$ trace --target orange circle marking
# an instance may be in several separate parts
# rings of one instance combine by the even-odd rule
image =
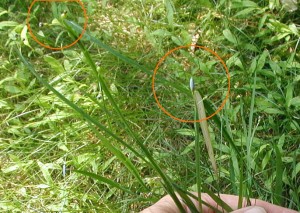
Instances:
[[[46,48],[53,50],[62,50],[70,47],[77,43],[82,37],[87,27],[87,25],[88,19],[86,10],[83,4],[80,0],[34,0],[31,4],[28,10],[27,21],[26,19],[28,29],[31,36],[37,43]],[[52,47],[45,44],[39,41],[34,34],[31,29],[29,21],[32,7],[37,2],[77,2],[81,7],[83,11],[84,18],[85,20],[83,29],[81,33],[77,39],[72,43],[68,45],[61,47]]]
[[[172,118],[178,121],[188,123],[201,122],[205,120],[207,120],[217,114],[224,106],[226,102],[229,97],[230,91],[230,77],[228,69],[225,63],[222,59],[217,53],[212,50],[208,48],[203,46],[199,46],[190,44],[191,45],[181,46],[177,47],[169,51],[160,59],[155,68],[154,71],[152,78],[152,90],[155,100],[157,103],[160,109],[166,114]],[[157,97],[155,89],[155,77],[160,65],[166,58],[169,55],[173,52],[179,49],[192,47],[190,46],[193,46],[201,49],[207,51],[215,56],[221,63],[225,69],[226,71],[228,82],[228,86],[226,96],[222,102],[219,108],[213,113],[205,118],[204,118],[197,120],[186,120],[178,118],[174,116],[165,109],[160,103]]]

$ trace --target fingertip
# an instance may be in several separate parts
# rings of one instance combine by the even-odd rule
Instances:
[[[233,211],[232,213],[267,213],[265,209],[263,207],[257,206],[249,206],[251,207],[247,207]]]

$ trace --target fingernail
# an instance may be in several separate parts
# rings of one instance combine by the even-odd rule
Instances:
[[[245,211],[244,213],[266,213],[265,209],[261,207],[257,206],[253,207]]]

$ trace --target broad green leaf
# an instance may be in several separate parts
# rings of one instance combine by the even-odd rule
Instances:
[[[154,31],[149,34],[163,38],[169,36],[170,36],[173,34],[171,33],[167,30],[163,29],[158,29]]]
[[[5,85],[3,83],[6,82],[15,81],[15,78],[11,76],[5,78],[1,80],[0,81],[0,85],[3,85],[1,84]]]
[[[266,61],[266,57],[270,54],[269,53],[267,50],[264,50],[264,51],[260,56],[257,62],[256,70],[261,70],[264,66]]]
[[[48,185],[52,185],[50,184],[53,183],[53,180],[51,176],[49,171],[49,167],[45,164],[41,163],[43,162],[37,161],[38,166],[39,166],[43,176],[46,181]]]
[[[250,66],[249,71],[250,74],[254,73],[255,69],[256,71],[257,63],[257,57],[253,58]]]
[[[195,132],[191,129],[187,129],[183,128],[181,129],[175,130],[178,134],[186,136],[195,136]]]
[[[235,14],[234,17],[247,16],[248,17],[250,13],[253,14],[253,11],[257,9],[255,8],[247,8],[245,9],[240,11]]]
[[[264,14],[262,18],[259,20],[258,29],[260,31],[264,25],[265,24],[267,17],[268,19],[269,14]]]
[[[8,11],[3,9],[4,8],[0,8],[0,16],[1,16],[8,13]]]
[[[295,159],[292,157],[282,157],[282,161],[286,163],[292,163]]]
[[[165,4],[167,16],[167,19],[170,26],[173,27],[174,25],[174,16],[175,8],[172,1],[170,0],[165,0]]]
[[[290,33],[280,33],[272,37],[268,40],[263,41],[267,44],[270,44],[274,42],[282,39],[288,36]]]
[[[267,77],[276,79],[276,76],[271,70],[267,69],[261,69],[258,73],[262,75]]]
[[[65,70],[67,71],[71,71],[73,64],[71,64],[69,60],[64,60],[64,64],[63,62],[64,66],[63,64]]]
[[[270,19],[269,22],[271,24],[270,29],[275,30],[279,32],[286,33],[291,33],[291,31],[287,25],[275,19]]]
[[[261,110],[263,110],[269,108],[273,108],[271,107],[275,105],[273,104],[266,98],[258,97],[258,99],[257,97],[255,101],[256,107],[257,107]]]
[[[284,111],[274,108],[268,108],[263,111],[269,114],[279,114],[284,115],[285,114]]]
[[[9,109],[10,108],[8,102],[3,100],[0,100],[0,110],[1,108],[5,109]]]
[[[12,21],[3,21],[1,22],[0,23],[0,30],[1,30],[6,27],[14,27],[18,25],[19,23]]]
[[[64,68],[62,64],[56,59],[50,56],[46,56],[48,55],[44,56],[45,63],[46,61],[51,67],[54,71],[59,74],[64,72]]]
[[[69,152],[70,151],[66,145],[62,142],[59,142],[57,145],[58,148],[66,152]]]
[[[22,42],[27,46],[31,48],[32,50],[32,48],[29,43],[27,36],[27,32],[28,28],[27,30],[27,25],[25,25],[22,30],[21,35]]]
[[[290,23],[289,28],[296,36],[299,36],[299,32],[297,26],[295,24],[291,24]]]
[[[287,107],[291,106],[290,105],[291,99],[293,98],[294,84],[290,83],[287,85],[286,92],[286,99]]]
[[[294,169],[293,168],[292,174],[292,178],[296,178],[298,174],[300,171],[300,163],[299,161]]]
[[[286,137],[284,133],[283,135],[280,136],[282,137],[280,137],[277,145],[281,153],[282,151],[283,153],[283,149],[282,148],[285,142],[285,137]]]
[[[182,40],[178,37],[174,36],[171,37],[171,38],[174,43],[179,46],[180,46],[184,45]]]
[[[264,156],[263,161],[262,159],[261,166],[262,166],[261,169],[264,170],[266,166],[269,162],[271,158],[272,150],[271,150],[267,151],[267,152]]]
[[[300,75],[297,75],[294,79],[293,83],[294,81],[294,83],[300,81]]]
[[[289,103],[288,105],[291,106],[291,105],[296,107],[300,107],[300,96],[298,96],[293,98],[292,98]]]
[[[192,142],[186,146],[182,152],[181,151],[180,155],[184,155],[195,149],[195,141]]]
[[[240,53],[237,53],[235,54],[229,58],[226,62],[226,64],[228,67],[232,66],[232,64],[236,66],[237,66],[243,70],[244,70],[243,64],[242,63],[239,57],[238,58],[239,54]]]
[[[298,73],[300,69],[300,63],[296,61],[294,61],[294,57],[295,55],[296,54],[292,53],[288,60],[287,65],[286,63],[286,68],[290,68],[294,69],[296,68],[298,69]],[[296,78],[298,77],[297,75]]]
[[[275,0],[269,0],[269,9],[272,10],[275,8]]]
[[[243,7],[247,8],[252,7],[253,9],[253,7],[255,8],[259,6],[254,2],[249,0],[243,0],[241,1],[232,1],[232,8],[245,8]]]
[[[19,168],[23,166],[19,164],[14,164],[14,165],[4,168],[3,168],[0,170],[4,173],[9,173],[19,169]]]
[[[7,92],[15,94],[20,93],[21,93],[21,89],[19,89],[19,87],[11,85],[7,85],[5,86],[4,87],[4,88]]]
[[[281,74],[282,72],[281,68],[276,62],[270,61],[269,60],[269,64],[273,72],[275,72],[277,74]]]
[[[257,52],[257,53],[261,51],[257,48],[258,47],[253,44],[249,43],[246,44],[244,44],[241,48],[255,52]]]
[[[229,29],[225,29],[224,31],[223,29],[223,34],[225,38],[229,41],[234,44],[238,44],[238,42],[237,38],[233,35]]]
[[[10,201],[2,200],[4,201],[0,202],[0,209],[3,211],[10,212],[13,210],[14,212],[18,211],[19,212],[23,211],[19,209],[15,207],[17,206]],[[9,211],[10,209],[11,211]]]
[[[241,2],[243,7],[258,7],[257,3],[253,2],[255,1],[246,0],[242,0]]]

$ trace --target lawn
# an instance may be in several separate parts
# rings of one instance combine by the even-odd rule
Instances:
[[[166,194],[180,193],[183,197],[190,191],[231,194],[249,198],[258,198],[288,208],[300,211],[300,14],[300,5],[290,3],[285,6],[284,1],[206,0],[124,0],[40,1],[18,0],[0,0],[0,113],[1,120],[0,135],[0,211],[7,212],[137,212],[150,205]],[[207,119],[207,131],[198,121],[201,117],[194,99],[194,91],[198,91],[202,96]],[[217,168],[215,171],[207,150],[207,136],[211,141]],[[189,88],[193,77],[193,91]]]

